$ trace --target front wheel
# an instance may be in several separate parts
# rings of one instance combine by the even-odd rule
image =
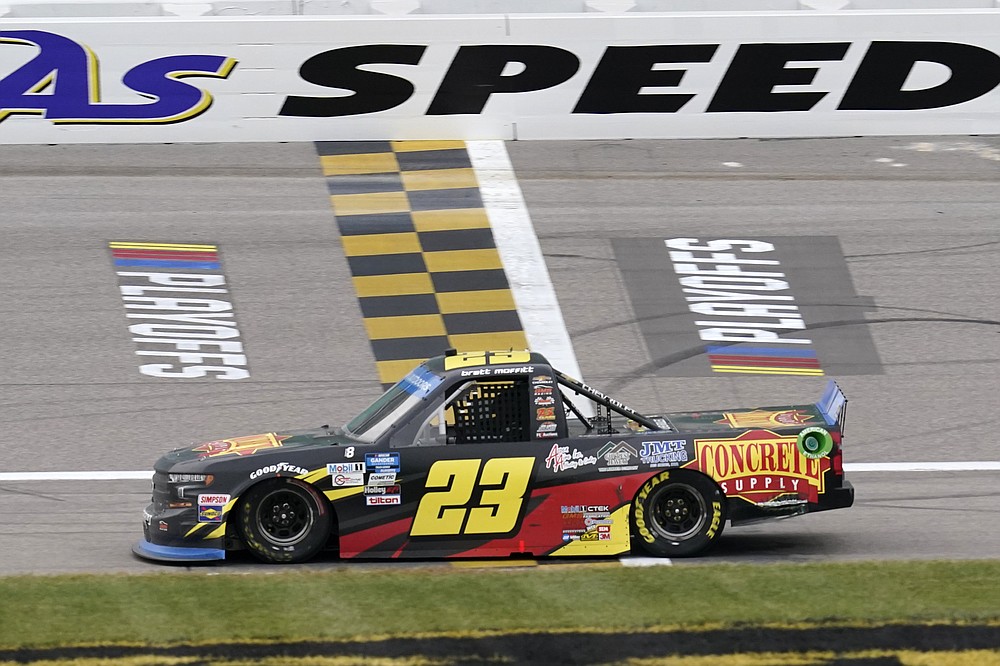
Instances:
[[[244,498],[241,508],[240,532],[245,545],[256,558],[269,563],[296,563],[305,561],[317,554],[325,545],[332,529],[330,512],[325,500],[309,485],[290,479],[277,479],[251,488]]]
[[[642,485],[633,503],[633,520],[640,546],[650,554],[663,557],[686,557],[702,553],[722,534],[726,519],[726,507],[724,495],[715,483],[701,474],[685,470],[663,471]]]

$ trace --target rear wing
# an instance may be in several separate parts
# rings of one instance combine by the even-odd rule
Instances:
[[[846,416],[846,411],[847,401],[846,397],[834,380],[830,379],[820,399],[816,404],[817,408],[822,415],[826,423],[831,426],[839,424],[841,430],[843,430],[843,426]]]

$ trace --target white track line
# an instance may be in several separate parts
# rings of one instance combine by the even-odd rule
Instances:
[[[909,462],[887,463],[849,463],[844,465],[845,472],[931,472],[954,471],[970,472],[987,471],[1000,471],[1000,461],[965,461],[961,462]],[[9,481],[95,481],[118,480],[150,480],[152,471],[55,471],[53,472],[0,472],[0,482]]]
[[[503,141],[467,141],[466,148],[479,183],[481,196],[490,221],[495,241],[530,348],[545,355],[555,367],[575,378],[583,380],[574,350],[528,210]]]

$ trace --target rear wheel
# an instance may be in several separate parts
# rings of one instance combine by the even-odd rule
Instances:
[[[664,471],[652,478],[641,487],[633,503],[633,519],[639,545],[651,555],[667,557],[684,557],[698,554],[708,549],[721,534],[725,525],[726,515],[725,497],[715,483],[701,474],[685,470]]]
[[[317,554],[325,545],[330,534],[332,522],[329,509],[325,500],[314,488],[301,482],[289,479],[276,479],[253,487],[245,496],[241,506],[240,532],[243,541],[249,551],[260,560],[271,563],[295,563],[305,561]]]

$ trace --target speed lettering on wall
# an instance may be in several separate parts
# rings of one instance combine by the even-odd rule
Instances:
[[[494,458],[484,461],[480,459],[440,460],[434,463],[429,471],[425,487],[427,491],[420,501],[410,532],[410,536],[440,536],[506,534],[514,530],[520,519],[534,464],[534,457]]]
[[[796,43],[740,43],[706,102],[705,113],[808,112],[830,94],[839,94],[836,111],[908,111],[949,107],[979,98],[1000,85],[1000,56],[984,47],[968,44],[922,41],[874,41],[867,44],[846,42]],[[566,49],[548,45],[514,44],[463,45],[457,49],[435,92],[421,90],[404,76],[368,70],[370,66],[388,65],[421,68],[430,44],[370,44],[333,49],[311,56],[300,66],[299,75],[305,82],[339,91],[352,91],[351,95],[287,96],[279,112],[279,116],[336,117],[376,113],[399,107],[415,97],[431,97],[425,116],[482,115],[492,97],[535,93],[568,83],[581,71],[581,57]],[[576,114],[677,113],[705,90],[685,89],[684,80],[689,68],[714,62],[725,49],[716,44],[609,45],[593,68],[570,113]],[[824,63],[842,62],[853,47],[867,50],[841,90],[817,90],[815,82]],[[929,63],[949,70],[946,81],[914,89],[908,81],[914,69]]]

